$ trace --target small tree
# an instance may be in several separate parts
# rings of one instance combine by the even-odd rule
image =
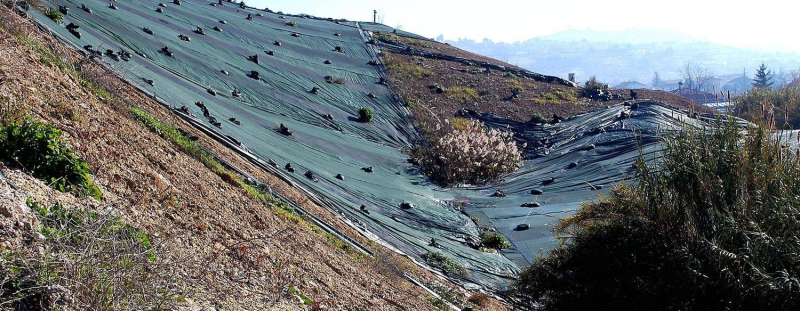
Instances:
[[[752,85],[756,88],[762,88],[771,87],[774,83],[772,80],[772,72],[768,70],[767,66],[762,62],[755,75]]]
[[[655,89],[659,89],[660,84],[661,86],[662,81],[658,72],[655,72],[652,81],[652,87]]]
[[[708,81],[709,82],[714,76],[713,72],[703,65],[690,62],[686,62],[681,70],[680,69],[682,77],[685,82],[685,88],[691,91],[698,91],[702,89],[710,89]]]
[[[364,123],[368,123],[372,121],[373,117],[373,113],[371,109],[367,107],[363,107],[359,109],[358,114],[358,121]]]

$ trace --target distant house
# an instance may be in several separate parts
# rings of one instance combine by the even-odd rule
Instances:
[[[739,77],[731,80],[726,84],[722,86],[721,90],[726,93],[729,91],[733,94],[740,94],[747,91],[751,88],[752,80],[751,78],[743,75],[739,75]]]
[[[681,96],[702,104],[712,103],[717,102],[713,93],[706,92],[699,90],[691,90],[684,88],[671,91],[671,93]]]
[[[637,81],[626,81],[628,82],[623,82],[613,87],[613,88],[618,89],[644,89],[648,88],[648,86],[644,84]]]
[[[658,85],[654,85],[653,88],[654,89],[668,91],[674,90],[679,88],[679,82],[683,81],[682,80],[678,79],[673,79],[675,80],[665,80],[661,81]]]

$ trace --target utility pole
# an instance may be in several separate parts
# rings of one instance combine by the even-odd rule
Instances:
[[[376,23],[377,23],[377,10],[373,10],[373,22]]]

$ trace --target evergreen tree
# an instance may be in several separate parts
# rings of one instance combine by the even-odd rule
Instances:
[[[768,70],[767,66],[762,62],[755,75],[752,85],[757,88],[761,88],[770,87],[773,85],[772,78],[772,72]]]
[[[658,73],[659,72],[655,72],[654,76],[652,80],[652,87],[655,89],[659,89],[660,87],[661,82],[662,82]]]

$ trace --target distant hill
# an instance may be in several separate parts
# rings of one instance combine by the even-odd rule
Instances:
[[[448,43],[471,52],[495,58],[537,72],[566,78],[569,73],[576,73],[579,82],[595,74],[601,80],[612,85],[631,80],[638,81],[649,85],[655,72],[659,73],[662,80],[680,78],[680,67],[688,61],[701,64],[707,67],[717,75],[740,74],[744,71],[750,77],[762,61],[777,73],[782,69],[786,72],[800,68],[800,56],[796,53],[766,53],[725,46],[713,43],[694,40],[690,37],[675,31],[665,30],[640,29],[615,32],[604,32],[588,30],[570,30],[546,36],[515,43],[494,42],[490,40],[477,41],[460,39]]]
[[[544,40],[570,42],[577,41],[608,42],[638,44],[645,43],[670,42],[682,42],[687,43],[693,41],[691,37],[679,31],[667,29],[630,29],[619,31],[597,31],[589,29],[585,30],[570,29],[549,35],[540,37]]]

